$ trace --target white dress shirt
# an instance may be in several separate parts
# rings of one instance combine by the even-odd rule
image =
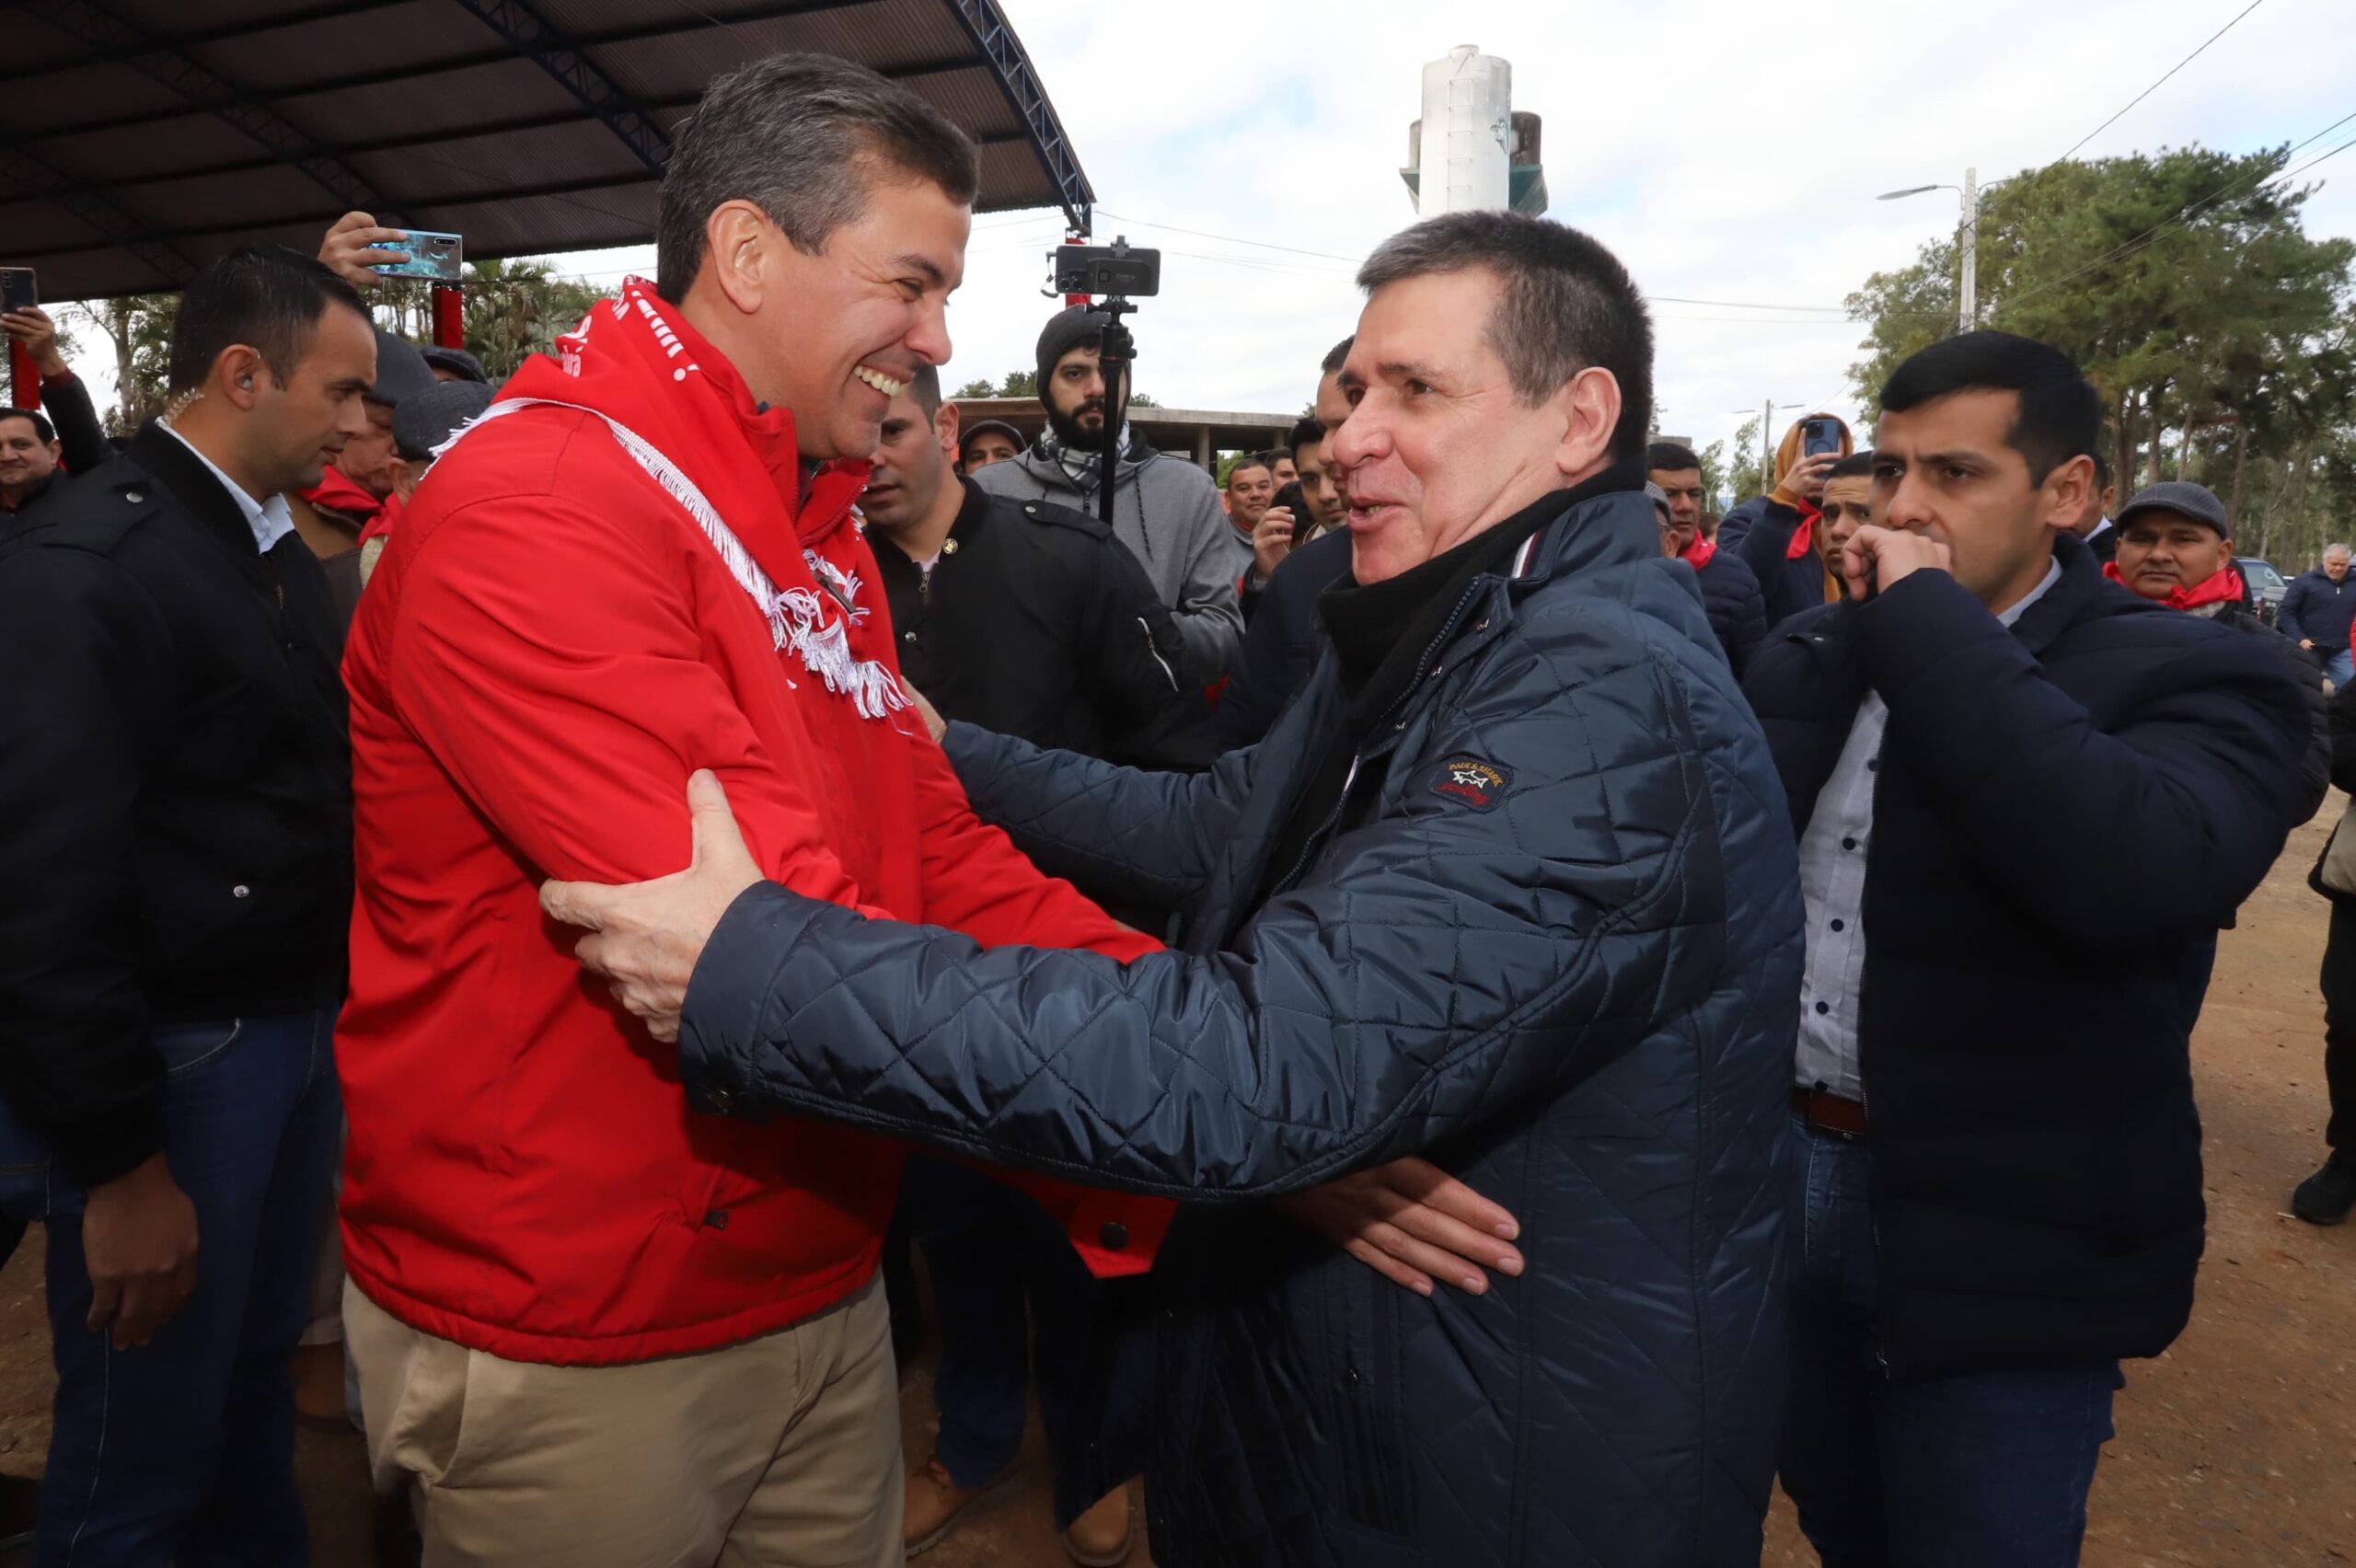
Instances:
[[[1795,1078],[1797,1087],[1823,1090],[1851,1101],[1864,1101],[1858,1046],[1858,1013],[1867,947],[1862,910],[1878,768],[1888,709],[1879,693],[1867,690],[1835,768],[1819,792],[1799,847],[1800,883],[1805,904],[1807,941]],[[2057,559],[2034,590],[1997,617],[2009,628],[2057,582],[2062,571]]]
[[[265,502],[257,502],[234,479],[166,421],[158,421],[159,426],[185,447],[216,477],[247,518],[259,551],[265,554],[294,528],[291,510],[283,493],[274,493]]]

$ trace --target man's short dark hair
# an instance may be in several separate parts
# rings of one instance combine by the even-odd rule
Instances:
[[[801,251],[817,254],[837,229],[858,217],[882,166],[932,182],[961,205],[972,202],[978,185],[978,158],[972,142],[946,115],[914,93],[864,67],[833,56],[786,52],[751,63],[712,82],[675,142],[662,181],[657,226],[657,291],[676,304],[690,286],[705,258],[707,222],[717,206],[740,198],[756,204]]]
[[[1298,452],[1303,445],[1314,447],[1322,443],[1326,434],[1326,427],[1313,416],[1306,416],[1296,421],[1290,432],[1286,455],[1292,456],[1298,465]]]
[[[237,343],[254,348],[274,376],[283,383],[311,346],[318,322],[329,308],[342,306],[374,325],[367,307],[352,285],[316,259],[281,246],[240,248],[200,270],[182,294],[175,317],[167,369],[167,390],[175,395],[199,388],[221,353]]]
[[[2001,331],[1982,329],[1946,339],[1911,355],[1893,372],[1881,391],[1880,405],[1884,412],[1905,412],[1940,398],[1969,391],[2011,391],[2017,397],[2017,412],[2006,442],[2027,460],[2031,484],[2042,484],[2054,468],[2080,455],[2095,455],[2099,444],[2102,411],[2099,395],[2065,353],[2033,340]]]
[[[1336,373],[1342,368],[1355,342],[1355,333],[1343,340],[1328,352],[1321,363],[1321,375],[1329,375]]]
[[[1702,466],[1699,456],[1688,446],[1677,443],[1655,442],[1649,444],[1646,451],[1646,467],[1648,471],[1676,472],[1700,469]]]
[[[928,363],[919,365],[907,383],[912,398],[929,420],[937,415],[943,400],[938,368]]]
[[[1870,478],[1873,471],[1872,464],[1875,454],[1869,449],[1858,451],[1836,463],[1826,473],[1827,481],[1837,478]]]
[[[1237,457],[1229,468],[1225,488],[1231,490],[1235,484],[1236,476],[1251,468],[1259,468],[1268,471],[1273,478],[1273,467],[1260,455],[1247,453]]]
[[[1653,340],[1647,307],[1625,268],[1605,247],[1578,230],[1547,220],[1501,211],[1454,212],[1416,224],[1380,246],[1360,270],[1357,282],[1370,293],[1388,283],[1420,276],[1484,268],[1500,276],[1503,294],[1486,326],[1486,340],[1506,364],[1512,385],[1524,405],[1534,406],[1555,394],[1578,373],[1592,366],[1611,373],[1618,383],[1623,404],[1609,451],[1614,460],[1642,457],[1651,425]]]
[[[1276,464],[1280,461],[1295,461],[1295,451],[1289,447],[1270,448],[1259,455],[1260,460],[1265,466],[1268,467],[1273,474]],[[1320,438],[1322,440],[1322,426]]]
[[[56,438],[53,427],[49,420],[37,410],[7,406],[0,406],[0,423],[11,420],[23,420],[29,422],[39,443],[44,445],[55,444]]]

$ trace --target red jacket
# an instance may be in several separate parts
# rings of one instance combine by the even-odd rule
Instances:
[[[543,878],[639,881],[687,864],[685,778],[698,766],[719,771],[751,847],[773,878],[810,895],[962,930],[986,943],[1071,944],[1131,958],[1153,946],[1028,863],[973,814],[941,754],[897,701],[889,624],[866,544],[848,519],[867,466],[836,464],[803,481],[789,414],[758,411],[733,368],[639,284],[566,340],[565,362],[536,361],[503,393],[595,407],[660,450],[732,531],[779,595],[766,616],[689,510],[595,413],[537,406],[489,420],[437,462],[390,538],[348,643],[359,893],[338,1052],[351,1127],[341,1217],[349,1274],[371,1299],[415,1328],[514,1360],[602,1365],[718,1348],[808,1317],[867,1281],[896,1195],[901,1147],[854,1131],[790,1118],[759,1124],[691,1112],[673,1061],[572,960],[573,933],[547,922],[535,903]],[[1170,1210],[1161,1204],[1057,1188],[1083,1255],[1102,1274],[1144,1269]],[[1109,1252],[1096,1241],[1113,1217],[1130,1241]]]

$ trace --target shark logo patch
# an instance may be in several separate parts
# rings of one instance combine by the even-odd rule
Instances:
[[[1493,809],[1513,780],[1511,771],[1472,755],[1457,755],[1441,762],[1432,785],[1432,792],[1482,811]]]

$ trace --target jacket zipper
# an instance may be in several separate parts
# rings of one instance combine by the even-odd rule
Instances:
[[[1481,591],[1481,579],[1475,578],[1419,657],[1409,679],[1397,698],[1376,720],[1369,732],[1378,732],[1383,722],[1392,719],[1423,684],[1431,661],[1453,633],[1467,608]],[[1276,893],[1289,890],[1306,868],[1311,858],[1344,813],[1364,755],[1363,745],[1354,750],[1342,790],[1329,813],[1307,839],[1297,860],[1276,888]]]

